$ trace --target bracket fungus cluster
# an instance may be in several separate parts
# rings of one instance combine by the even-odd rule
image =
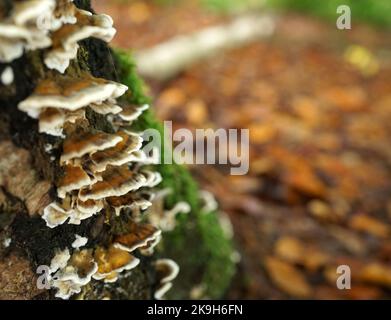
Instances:
[[[73,4],[73,0],[29,0],[25,1],[16,2],[10,16],[4,19],[0,24],[0,62],[9,62],[22,56],[25,50],[46,49],[44,61],[48,68],[57,70],[63,74],[67,68],[71,60],[75,58],[79,48],[78,41],[91,37],[95,37],[107,42],[111,41],[116,32],[111,17],[104,14],[95,14],[78,8]]]
[[[0,24],[0,62],[6,63],[22,56],[25,50],[35,50],[49,47],[52,41],[49,34],[49,30],[45,28],[41,25],[42,17],[49,15],[55,8],[55,0],[28,0],[30,1],[16,2],[10,16],[3,18]]]
[[[69,65],[70,60],[74,59],[76,56],[79,48],[78,41],[91,37],[98,38],[109,43],[114,36],[116,31],[113,27],[113,22],[110,16],[103,14],[96,15],[91,13],[91,12],[79,9],[75,9],[73,10],[68,10],[67,13],[66,20],[73,22],[71,23],[64,24],[57,30],[53,32],[53,38],[52,47],[45,57],[45,63],[49,68],[59,70],[62,74]]]
[[[70,60],[76,57],[80,41],[92,37],[108,42],[112,39],[115,33],[112,19],[106,15],[99,15],[77,8],[72,0],[28,0],[16,2],[9,16],[0,20],[0,62],[9,62],[23,55],[25,50],[42,49],[46,68],[55,70],[46,72],[44,78],[39,80],[33,92],[18,104],[18,109],[37,121],[39,132],[59,142],[56,146],[59,152],[53,159],[62,171],[54,183],[56,192],[52,196],[52,201],[40,213],[48,228],[55,228],[63,224],[81,225],[85,220],[101,214],[105,223],[114,219],[124,218],[121,233],[110,237],[101,243],[92,242],[86,237],[76,234],[74,242],[67,248],[58,249],[51,260],[49,280],[51,287],[56,289],[56,297],[66,299],[81,292],[82,288],[93,280],[111,283],[117,281],[121,274],[134,268],[140,263],[139,255],[151,255],[161,238],[159,219],[148,219],[144,213],[153,205],[157,186],[163,178],[149,166],[157,160],[142,151],[143,140],[140,134],[131,130],[131,125],[149,106],[132,106],[120,99],[128,89],[125,85],[91,75],[88,70],[75,73],[66,73]],[[170,275],[161,278],[155,297],[161,298],[180,268],[170,260],[156,263],[158,271],[170,269]],[[111,126],[108,132],[95,128],[87,114],[92,113],[104,118]],[[169,215],[172,220],[179,209],[175,208]],[[45,151],[51,151],[52,146]]]

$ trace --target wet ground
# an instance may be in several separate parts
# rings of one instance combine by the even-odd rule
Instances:
[[[191,170],[202,186],[215,194],[223,211],[231,217],[241,258],[240,269],[231,289],[227,294],[227,298],[329,298],[369,299],[391,298],[391,39],[386,31],[354,24],[351,31],[338,31],[333,24],[298,15],[286,15],[278,18],[275,34],[269,38],[200,62],[173,79],[163,83],[149,82],[155,101],[156,112],[161,119],[174,121],[174,127],[201,128],[250,128],[250,172],[244,176],[230,176],[226,166],[193,166]],[[226,21],[230,18],[206,12],[194,3],[163,7],[147,2],[134,2],[130,5],[97,0],[96,10],[113,16],[118,29],[115,45],[126,48],[142,49],[164,41],[175,35],[183,34]],[[340,265],[349,265],[352,273],[352,290],[338,290],[336,286],[336,268]]]

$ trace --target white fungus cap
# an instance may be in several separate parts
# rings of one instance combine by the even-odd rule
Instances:
[[[0,24],[0,62],[10,62],[13,60],[22,56],[24,49],[31,50],[46,48],[50,46],[52,42],[48,35],[48,31],[44,26],[39,23],[41,17],[46,16],[50,16],[53,12],[55,5],[55,0],[27,0],[29,1],[16,2],[10,16],[2,22]]]
[[[12,20],[18,25],[23,25],[29,23],[27,22],[32,22],[36,23],[36,20],[41,16],[45,14],[51,14],[56,6],[56,0],[28,0],[21,2],[17,2],[12,12]]]
[[[158,300],[162,300],[164,296],[172,287],[172,283],[170,282],[166,283],[165,283],[159,286],[157,290],[154,293],[154,299]]]
[[[208,213],[217,210],[218,206],[218,204],[213,194],[210,192],[206,190],[201,190],[200,193],[200,197],[203,202],[204,206],[203,204],[202,211],[204,211],[206,213]]]
[[[76,238],[74,242],[72,243],[72,247],[77,249],[86,245],[88,241],[88,238],[80,236],[81,235],[75,234],[75,238]]]
[[[83,89],[66,96],[60,93],[57,95],[52,94],[34,93],[30,96],[18,104],[19,110],[26,112],[31,118],[38,118],[43,109],[48,108],[57,108],[74,111],[87,106],[92,103],[101,103],[110,98],[116,98],[122,95],[127,91],[128,87],[122,84],[111,81],[96,81],[92,78],[83,80],[81,81],[90,82],[90,85]],[[74,80],[80,82],[82,79],[76,79]]]
[[[149,221],[154,225],[158,227],[164,231],[171,231],[175,228],[176,224],[176,216],[180,213],[186,214],[190,212],[192,210],[191,209],[190,205],[186,202],[181,201],[183,202],[178,202],[172,209],[164,211],[164,215],[157,213],[152,212],[149,216]]]
[[[13,83],[14,79],[14,74],[13,69],[9,66],[7,66],[3,71],[0,78],[2,83],[5,85],[9,85]]]
[[[155,263],[156,268],[163,267],[163,266],[169,269],[170,271],[170,273],[160,280],[162,282],[160,283],[165,283],[173,281],[177,276],[179,274],[179,270],[180,270],[179,266],[174,260],[170,259],[157,259]]]
[[[57,280],[53,280],[52,283],[52,287],[57,288],[57,293],[56,291],[55,297],[60,298],[64,300],[68,300],[72,295],[77,294],[81,292],[82,285],[81,285],[70,280],[69,281]]]
[[[45,220],[46,224],[49,228],[53,228],[64,223],[72,214],[74,210],[66,210],[62,208],[60,204],[56,202],[53,202],[46,207],[45,206],[42,217]]]
[[[137,119],[143,112],[149,108],[149,105],[147,104],[143,104],[145,105],[134,107],[136,106],[129,106],[123,107],[123,111],[119,113],[119,117],[123,120],[129,122],[131,122]]]
[[[155,268],[158,273],[162,273],[159,275],[161,276],[160,281],[158,288],[154,294],[154,298],[158,300],[162,299],[165,294],[172,288],[172,281],[176,278],[179,273],[180,268],[178,264],[174,260],[168,259],[159,259],[155,261]]]
[[[71,256],[70,257],[69,249],[67,248],[63,250],[62,251],[58,250],[53,258],[52,258],[50,266],[50,272],[53,273],[54,273],[60,269],[64,268],[67,264]]]

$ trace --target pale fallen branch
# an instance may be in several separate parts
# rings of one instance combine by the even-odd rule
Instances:
[[[139,51],[135,55],[136,61],[139,71],[142,75],[152,79],[163,80],[170,78],[185,69],[190,65],[204,58],[225,50],[242,46],[246,44],[269,36],[273,33],[275,24],[273,18],[269,15],[246,15],[234,19],[231,23],[207,28],[203,30],[187,35],[178,36],[173,38],[168,41],[147,49]]]

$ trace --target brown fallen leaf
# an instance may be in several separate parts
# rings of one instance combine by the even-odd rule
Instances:
[[[257,144],[261,144],[269,142],[276,136],[277,132],[275,127],[271,125],[263,124],[257,124],[249,127],[250,137],[250,141],[253,143]]]
[[[189,124],[201,126],[205,124],[208,118],[208,110],[204,101],[199,99],[195,99],[188,102],[185,107],[187,120]]]
[[[310,213],[315,217],[323,221],[332,222],[340,222],[342,219],[342,217],[338,215],[338,214],[330,205],[323,201],[319,200],[313,200],[309,202],[307,206]]]
[[[331,103],[339,108],[343,111],[348,112],[359,111],[364,109],[366,105],[367,100],[367,96],[365,91],[360,87],[350,86],[352,87],[332,87],[324,91],[324,96],[327,102]]]
[[[309,298],[312,294],[312,289],[302,272],[298,269],[290,264],[283,261],[279,259],[272,257],[267,257],[266,259],[265,266],[270,277],[274,284],[286,293],[294,297],[305,298]]]
[[[186,100],[186,96],[184,92],[182,90],[175,88],[169,88],[165,90],[164,90],[159,97],[156,102],[159,106],[159,108],[157,108],[158,113],[157,114],[160,118],[165,119],[166,119],[171,112],[176,109],[185,104]]]
[[[313,126],[314,126],[318,125],[321,119],[321,113],[319,109],[320,108],[316,100],[312,98],[303,96],[299,96],[294,99],[292,103],[292,106],[296,114],[305,121],[308,125]]]
[[[368,252],[368,246],[366,242],[360,236],[360,235],[353,231],[346,228],[341,227],[332,225],[328,228],[328,232],[340,243],[344,246],[343,247],[353,254],[360,255],[362,256]]]
[[[377,237],[384,238],[388,237],[390,235],[390,231],[389,226],[378,220],[367,215],[368,214],[360,213],[355,215],[351,218],[349,222],[349,226],[353,229],[358,231],[367,233]]]
[[[145,3],[141,1],[137,1],[133,3],[130,3],[128,8],[127,9],[128,16],[130,20],[131,21],[135,24],[141,24],[149,20],[151,16],[151,8]]]
[[[381,290],[375,287],[370,286],[358,285],[354,285],[348,290],[339,290],[336,286],[332,286],[320,285],[314,291],[315,299],[328,300],[339,300],[343,299],[362,300],[370,300],[379,299],[382,294]]]
[[[259,179],[254,177],[248,176],[244,175],[246,176],[229,176],[228,179],[228,184],[230,189],[238,193],[242,194],[247,193],[247,194],[254,193],[260,190],[262,186],[262,181]]]
[[[382,291],[378,288],[371,286],[359,285],[353,284],[350,290],[343,290],[346,295],[346,298],[354,300],[371,300],[380,299],[382,295]]]
[[[370,264],[363,267],[358,277],[361,281],[390,288],[391,288],[391,266],[378,263],[379,262],[375,262]]]
[[[310,246],[295,238],[288,236],[281,237],[276,243],[274,249],[276,255],[285,260],[296,264],[303,265],[307,270],[314,271],[325,265],[329,260],[329,256],[313,246]]]

